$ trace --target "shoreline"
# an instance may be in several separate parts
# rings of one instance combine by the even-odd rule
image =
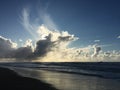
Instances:
[[[45,83],[42,81],[28,77],[24,77],[18,74],[14,71],[7,68],[0,67],[0,90],[15,90],[19,89],[24,90],[59,90],[55,88],[51,85],[46,83]]]
[[[20,75],[28,77],[33,77],[39,80],[43,81],[52,85],[58,89],[61,90],[119,90],[120,86],[120,81],[115,79],[108,79],[96,77],[93,77],[85,75],[74,74],[59,72],[50,71],[46,70],[40,70],[39,68],[39,70],[24,68],[25,69],[23,69],[17,68],[12,70],[16,70],[14,71],[19,72]]]

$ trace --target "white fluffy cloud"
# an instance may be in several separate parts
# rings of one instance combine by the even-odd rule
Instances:
[[[119,39],[120,39],[120,36],[116,37]]]
[[[100,40],[94,40],[94,42],[100,42]]]

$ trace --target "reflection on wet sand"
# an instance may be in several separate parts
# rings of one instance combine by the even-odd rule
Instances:
[[[61,90],[119,90],[120,88],[120,82],[119,80],[109,79],[100,78],[98,77],[88,76],[73,74],[58,72],[49,71],[43,70],[27,69],[14,69],[17,71],[21,74],[25,76],[30,76],[28,77],[36,78],[48,83],[53,85],[55,87]]]

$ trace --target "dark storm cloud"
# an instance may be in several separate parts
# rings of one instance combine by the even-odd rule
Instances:
[[[22,59],[26,58],[27,59],[31,54],[32,56],[32,48],[29,46],[25,47],[21,47],[17,49],[13,52],[14,54],[14,56],[12,57],[17,58],[24,58]]]
[[[101,50],[101,47],[96,45],[92,48],[94,48],[94,54],[91,56],[96,57],[97,57],[97,56]]]
[[[34,53],[35,57],[45,56],[47,53],[47,52],[51,51],[52,45],[53,47],[53,42],[51,40],[51,34],[50,34],[44,38],[46,38],[47,39],[37,41],[36,46]]]
[[[71,36],[59,36],[58,39],[60,41],[71,41],[75,39]]]
[[[12,56],[11,51],[12,53],[15,49],[15,43],[12,42],[12,41],[1,36],[0,37],[0,57],[4,58],[5,57],[11,57]]]
[[[32,50],[31,46],[29,46],[17,48],[17,44],[13,42],[9,39],[5,38],[1,36],[0,37],[0,58],[17,58],[15,59],[20,58],[26,58],[30,55],[32,54]]]

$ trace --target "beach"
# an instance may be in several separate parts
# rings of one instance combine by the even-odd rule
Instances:
[[[25,77],[21,76],[12,70],[8,69],[9,68],[4,68],[0,67],[0,90],[18,90],[16,89],[23,90],[58,90],[51,85],[43,82],[39,80],[28,77]]]
[[[23,76],[35,78],[39,80],[43,81],[52,85],[56,88],[60,90],[119,90],[120,88],[120,79],[108,79],[95,76],[91,76],[85,75],[76,74],[66,73],[53,71],[45,70],[40,70],[42,69],[37,70],[28,68],[14,68],[15,71],[19,73],[19,74]]]

